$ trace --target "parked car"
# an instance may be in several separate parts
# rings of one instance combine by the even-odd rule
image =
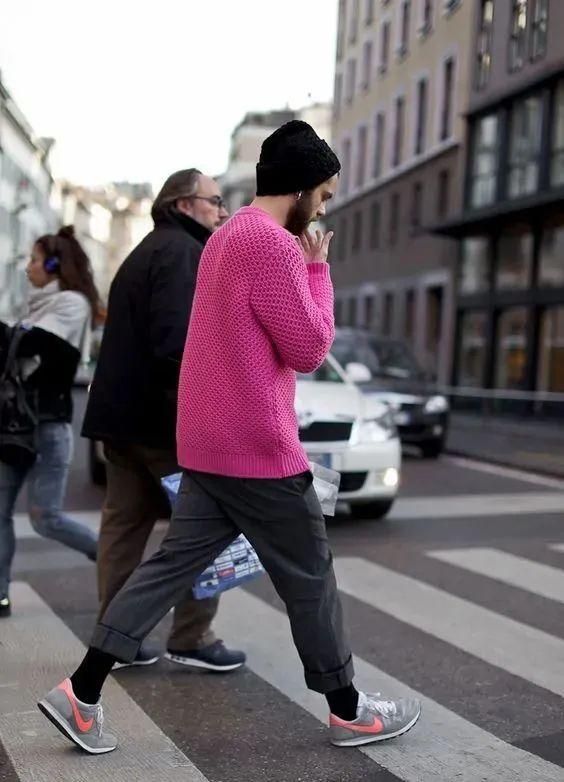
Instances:
[[[414,357],[407,345],[400,341],[378,337],[366,330],[347,328],[337,329],[337,334],[332,350],[334,356],[345,369],[349,377],[357,383],[364,393],[376,396],[390,405],[402,443],[418,446],[425,458],[437,458],[443,450],[448,429],[449,403],[446,397],[436,391],[433,383]]]
[[[401,448],[393,418],[387,405],[377,398],[364,395],[331,355],[315,373],[297,376],[296,406],[301,440],[310,460],[342,473],[339,500],[349,503],[353,517],[358,518],[378,519],[385,516],[392,506],[399,487]],[[90,471],[93,482],[103,482],[104,458],[100,443],[92,442],[90,452]]]

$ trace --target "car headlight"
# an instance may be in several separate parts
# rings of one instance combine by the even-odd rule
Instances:
[[[429,398],[426,402],[423,410],[427,413],[442,413],[447,411],[449,407],[448,401],[446,397],[442,395],[436,395]]]
[[[359,439],[360,443],[383,442],[396,436],[396,428],[391,410],[386,409],[384,413],[376,417],[365,418],[360,421],[359,430]]]

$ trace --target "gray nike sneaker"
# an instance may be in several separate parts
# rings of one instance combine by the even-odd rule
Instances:
[[[416,699],[383,700],[379,698],[380,694],[366,694],[360,691],[356,719],[352,721],[345,721],[331,713],[329,722],[330,728],[331,743],[337,746],[356,746],[384,740],[399,736],[412,728],[420,717],[421,711],[421,703]]]
[[[103,712],[101,704],[88,705],[78,701],[74,694],[71,681],[67,678],[38,702],[38,708],[58,729],[62,733],[79,747],[90,754],[100,754],[112,751],[117,747],[117,741],[114,736],[103,731]]]

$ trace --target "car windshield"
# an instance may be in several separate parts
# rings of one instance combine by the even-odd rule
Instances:
[[[367,338],[354,339],[349,337],[337,337],[332,349],[332,353],[342,366],[346,368],[347,364],[352,363],[364,364],[374,377],[390,377],[404,379],[420,379],[423,373],[407,346],[400,342],[389,341]]]
[[[328,361],[325,361],[318,369],[311,373],[298,373],[297,376],[298,380],[314,382],[322,382],[343,383],[344,381],[341,376]]]

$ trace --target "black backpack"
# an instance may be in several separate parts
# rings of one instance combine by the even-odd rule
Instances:
[[[21,376],[17,356],[19,344],[26,331],[17,325],[7,330],[7,353],[3,371],[0,377],[0,461],[19,469],[28,470],[34,463],[37,456],[37,437],[38,411],[37,392],[27,387]]]

